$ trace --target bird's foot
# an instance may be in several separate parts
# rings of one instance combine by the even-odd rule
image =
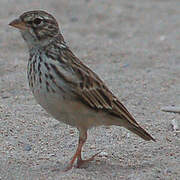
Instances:
[[[94,160],[95,157],[100,153],[101,153],[101,151],[97,153],[90,158],[89,159],[83,160],[80,158],[78,158],[76,167],[79,168],[84,164],[89,162],[93,160]]]

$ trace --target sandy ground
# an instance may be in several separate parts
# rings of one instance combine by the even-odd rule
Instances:
[[[91,179],[112,179],[143,180],[166,179],[171,180],[180,179],[180,132],[172,128],[172,121],[180,122],[180,114],[174,113],[162,112],[161,107],[168,105],[180,105],[180,0],[171,1],[165,0],[116,0],[112,1],[106,0],[98,1],[92,0],[56,0],[52,1],[46,0],[33,0],[29,1],[19,0],[0,0],[0,103],[0,180],[25,180],[48,179],[52,180]],[[18,31],[8,26],[9,22],[24,12],[32,9],[43,9],[53,14],[61,25],[61,29],[68,44],[76,55],[102,77],[105,82],[120,99],[143,127],[156,138],[157,142],[146,142],[124,129],[117,127],[106,128],[102,127],[90,130],[87,143],[84,148],[84,157],[88,157],[101,150],[104,151],[83,169],[74,168],[66,173],[62,171],[74,153],[77,145],[78,135],[77,130],[53,119],[36,103],[28,87],[26,76],[26,69],[28,54],[26,46]]]

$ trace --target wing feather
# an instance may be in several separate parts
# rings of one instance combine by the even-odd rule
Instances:
[[[72,78],[64,79],[68,81],[74,88],[74,92],[79,99],[83,102],[88,105],[92,108],[98,110],[104,110],[111,113],[112,114],[121,118],[129,120],[129,122],[133,124],[137,127],[139,127],[138,123],[135,120],[125,107],[112,93],[106,86],[102,80],[92,71],[79,60],[67,47],[66,49],[65,49],[61,51],[62,59],[64,59],[63,63],[65,62],[67,63],[67,67],[70,67],[71,71],[68,71],[72,74],[68,77],[74,77]]]

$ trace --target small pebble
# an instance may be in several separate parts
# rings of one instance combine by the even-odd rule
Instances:
[[[163,35],[162,36],[161,35],[159,39],[161,40],[159,41],[164,41],[166,38],[167,37]]]
[[[131,137],[130,136],[130,133],[127,133],[127,138]]]
[[[97,147],[93,145],[92,146],[91,144],[90,149],[95,149]]]
[[[180,106],[164,106],[166,107],[162,107],[161,110],[167,112],[169,112],[180,113]]]
[[[2,96],[3,99],[9,98],[9,96]]]
[[[99,156],[102,156],[107,157],[108,155],[108,153],[106,152],[103,152],[99,153]]]
[[[31,151],[32,148],[30,144],[29,146],[28,144],[24,146],[24,150],[27,151]]]
[[[71,17],[70,21],[73,22],[77,22],[78,20],[78,18],[76,17]]]
[[[165,175],[166,174],[171,173],[171,170],[167,168],[164,170]]]
[[[129,66],[129,64],[125,64],[120,67],[125,68]]]
[[[174,131],[177,131],[179,128],[178,122],[174,119],[173,119],[171,123],[172,126]]]

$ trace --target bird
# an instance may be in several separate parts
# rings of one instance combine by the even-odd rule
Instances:
[[[111,126],[113,125],[123,127],[125,128],[147,141],[156,141],[146,130],[141,127],[127,109],[113,93],[108,88],[98,75],[94,72],[77,57],[70,49],[66,43],[61,32],[57,21],[52,15],[45,11],[41,10],[34,10],[32,11],[25,12],[16,19],[9,23],[10,26],[17,28],[20,32],[28,47],[29,55],[27,70],[27,75],[30,88],[37,102],[50,114],[57,120],[64,123],[77,128],[79,132],[79,136],[78,145],[76,151],[67,167],[67,170],[71,170],[76,161],[76,167],[79,168],[85,163],[93,160],[98,154],[97,153],[88,159],[82,159],[82,148],[87,139],[87,131],[93,127],[104,126]]]

